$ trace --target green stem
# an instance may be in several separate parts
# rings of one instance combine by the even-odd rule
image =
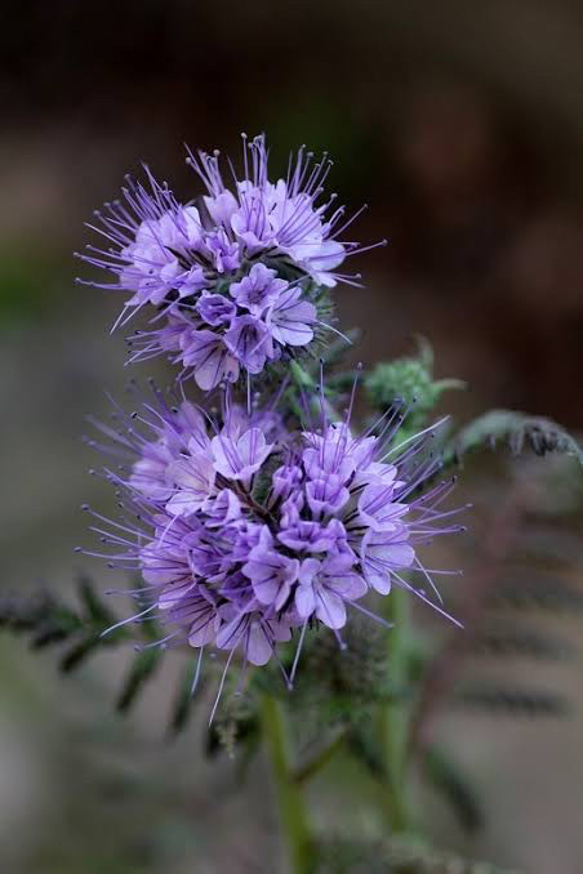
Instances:
[[[280,703],[271,696],[263,694],[261,706],[261,722],[271,764],[272,776],[279,812],[281,827],[285,835],[290,856],[292,874],[307,874],[312,869],[314,858],[314,849],[308,822],[308,816],[302,790],[294,778],[288,755],[283,714]]]
[[[408,683],[408,670],[407,639],[409,632],[409,601],[407,593],[395,587],[387,599],[387,619],[395,625],[388,635],[388,669],[391,687],[394,691],[395,699],[382,706],[380,724],[381,740],[388,790],[388,815],[392,832],[406,832],[410,827],[410,817],[406,767],[407,759],[409,716],[409,709],[403,693]]]
[[[343,744],[346,738],[347,733],[346,729],[339,730],[333,740],[321,749],[310,759],[297,768],[293,773],[292,778],[298,784],[305,783],[321,770],[334,756]]]

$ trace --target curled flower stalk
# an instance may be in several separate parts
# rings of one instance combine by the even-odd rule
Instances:
[[[364,248],[342,237],[358,213],[346,219],[344,207],[337,207],[335,193],[325,199],[324,187],[331,165],[325,154],[319,162],[303,146],[289,164],[286,178],[269,181],[266,138],[262,135],[250,140],[243,136],[243,173],[238,177],[229,161],[231,178],[226,183],[218,153],[189,152],[188,162],[202,182],[205,193],[194,202],[182,203],[146,169],[147,186],[128,177],[120,199],[106,205],[89,227],[102,238],[102,246],[89,245],[81,258],[90,265],[107,271],[114,279],[108,283],[84,280],[79,282],[119,292],[126,300],[114,327],[125,325],[141,310],[149,314],[150,328],[136,331],[130,336],[130,361],[139,362],[164,353],[180,368],[180,379],[192,377],[203,391],[257,375],[276,362],[293,359],[326,342],[326,334],[331,331],[329,290],[340,281],[358,285],[359,276],[338,272],[347,258]]]

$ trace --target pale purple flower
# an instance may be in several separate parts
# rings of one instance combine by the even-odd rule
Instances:
[[[304,473],[302,467],[296,464],[288,464],[279,467],[273,472],[272,479],[271,498],[273,502],[280,500],[286,501],[292,493],[298,495],[303,493],[299,487],[303,481],[304,477]]]
[[[260,263],[256,263],[242,280],[231,284],[229,291],[239,307],[249,311],[254,316],[261,317],[265,310],[277,301],[285,290],[289,287],[289,283],[282,279],[278,279],[276,271],[268,268]]]
[[[410,536],[408,528],[404,525],[398,525],[387,531],[367,530],[362,539],[360,554],[361,563],[365,580],[380,594],[386,595],[390,592],[393,572],[410,568],[415,559],[415,551],[408,541]]]
[[[344,484],[343,479],[336,475],[331,474],[324,478],[311,480],[306,485],[306,496],[308,504],[315,518],[319,519],[322,515],[337,515],[350,499],[350,491]]]
[[[299,560],[287,557],[277,550],[275,541],[266,525],[262,530],[259,542],[249,553],[249,561],[243,565],[242,571],[252,582],[256,598],[263,605],[272,605],[276,611],[281,611],[290,598],[292,585],[297,579],[300,566]]]
[[[369,592],[388,597],[394,585],[402,587],[456,623],[426,591],[427,585],[434,589],[431,572],[423,564],[419,548],[437,536],[462,530],[450,520],[455,511],[442,510],[441,503],[451,489],[451,482],[435,482],[427,492],[423,483],[436,477],[440,463],[431,450],[432,428],[398,447],[392,443],[398,423],[355,437],[349,427],[351,408],[343,423],[329,424],[323,411],[320,427],[298,432],[285,430],[282,421],[275,424],[273,411],[241,410],[226,397],[220,421],[207,421],[196,408],[184,401],[174,408],[158,395],[154,405],[146,404],[137,419],[118,418],[119,430],[102,425],[102,430],[113,442],[115,450],[132,463],[118,471],[106,470],[107,477],[127,495],[122,502],[129,512],[127,521],[104,526],[102,516],[95,529],[113,550],[112,560],[142,572],[150,605],[126,621],[131,622],[154,610],[169,630],[163,641],[226,652],[225,672],[235,657],[241,665],[264,665],[275,653],[279,644],[299,634],[291,683],[307,624],[329,626],[343,646],[340,632],[355,611],[374,615],[362,602]],[[264,421],[273,437],[270,443],[258,423]]]
[[[210,217],[238,240],[243,251],[252,257],[266,251],[272,256],[283,256],[321,285],[334,286],[341,277],[336,270],[346,258],[360,249],[357,243],[342,243],[338,238],[354,219],[344,220],[344,207],[334,207],[335,195],[322,202],[325,181],[332,165],[325,154],[319,162],[313,163],[313,155],[301,147],[293,164],[291,160],[287,178],[271,182],[268,177],[268,152],[264,135],[249,140],[244,136],[244,177],[236,181],[231,191],[223,181],[218,155],[201,152],[189,155],[191,163],[207,188],[208,195],[203,199]]]
[[[213,327],[217,327],[221,325],[229,325],[236,312],[236,307],[232,301],[224,295],[205,291],[200,296],[195,306],[196,311],[202,320]]]
[[[120,274],[120,284],[127,288],[135,288],[135,293],[125,306],[139,306],[145,303],[161,304],[171,290],[177,291],[180,298],[190,295],[203,288],[205,283],[203,267],[199,265],[185,267],[181,262],[181,257],[186,251],[202,246],[203,232],[198,211],[195,207],[175,207],[160,215],[159,219],[146,219],[137,229],[135,241],[123,249],[121,255],[129,262]]]
[[[197,593],[184,598],[182,603],[173,608],[170,617],[172,621],[188,625],[188,644],[193,647],[198,648],[213,644],[221,626],[221,619],[217,609],[215,601],[210,593],[201,594]]]
[[[243,509],[240,500],[234,492],[229,488],[225,488],[217,492],[217,495],[206,501],[205,506],[206,523],[209,528],[222,528],[234,522],[239,522],[242,518],[242,513]],[[239,530],[238,532],[237,541],[239,541]]]
[[[216,472],[211,453],[200,452],[196,447],[189,446],[188,455],[183,454],[169,465],[167,469],[166,477],[173,487],[172,494],[166,504],[166,510],[170,515],[185,516],[191,515],[204,507],[209,497],[216,491],[215,486]]]
[[[273,655],[278,643],[288,641],[291,636],[289,625],[273,618],[266,618],[261,611],[255,612],[240,613],[227,605],[223,610],[222,617],[224,624],[217,636],[216,642],[219,649],[234,651],[237,647],[242,649],[245,660],[257,666],[264,666]]]
[[[267,360],[275,357],[271,332],[264,322],[251,315],[245,315],[234,318],[229,329],[225,335],[225,344],[231,353],[244,368],[251,374],[257,374],[262,371]]]
[[[281,344],[296,347],[308,345],[314,337],[314,331],[313,326],[317,320],[317,310],[313,304],[302,297],[302,290],[298,288],[289,288],[282,292],[269,309],[268,316],[268,322],[271,334],[275,340]]]
[[[238,430],[234,434],[226,427],[221,433],[212,439],[211,446],[214,468],[217,472],[227,479],[234,481],[240,481],[244,484],[248,484],[253,476],[260,468],[272,450],[273,446],[267,443],[263,434],[258,428],[252,428],[239,435]]]
[[[339,541],[347,539],[346,531],[342,523],[337,519],[333,518],[324,525],[317,521],[302,519],[295,521],[278,533],[278,538],[285,546],[300,553],[306,552],[311,553],[326,553],[335,550]]]
[[[334,559],[322,561],[312,558],[307,558],[302,563],[299,575],[299,584],[296,590],[295,605],[301,618],[307,621],[313,614],[325,625],[333,629],[340,629],[347,623],[346,602],[356,601],[367,593],[367,585],[361,577],[346,569],[343,562],[337,563]]]
[[[400,518],[410,510],[407,503],[399,503],[394,497],[397,485],[404,485],[394,482],[387,484],[370,483],[364,489],[358,501],[359,516],[363,523],[374,531],[394,531],[398,527]],[[395,477],[397,472],[393,467]]]
[[[205,254],[212,263],[217,274],[224,274],[236,271],[241,267],[242,261],[242,255],[240,248],[235,240],[230,239],[228,235],[222,227],[216,230],[208,232],[205,240],[206,248]]]
[[[193,369],[195,379],[199,387],[206,391],[210,391],[223,382],[236,382],[239,375],[239,360],[231,352],[219,334],[203,329],[190,332],[181,336],[182,358],[184,365]]]
[[[172,494],[172,486],[167,477],[168,467],[174,458],[168,446],[156,443],[144,448],[144,454],[133,466],[130,482],[131,486],[139,493],[148,498],[161,501],[168,500]]]
[[[147,187],[128,178],[120,199],[107,204],[90,227],[101,236],[102,246],[88,246],[85,254],[78,256],[91,265],[108,271],[113,277],[111,283],[79,279],[80,283],[117,291],[124,297],[122,312],[114,325],[125,325],[140,309],[149,313],[150,327],[131,336],[131,362],[145,361],[159,354],[170,354],[173,363],[181,365],[181,380],[193,376],[200,387],[210,391],[224,380],[236,381],[240,368],[256,376],[273,360],[294,356],[294,349],[310,345],[317,329],[329,327],[319,319],[315,301],[340,280],[357,285],[358,275],[351,277],[337,271],[346,258],[360,250],[358,244],[338,239],[351,220],[345,221],[343,207],[333,208],[335,194],[323,200],[324,184],[331,164],[325,156],[316,164],[302,146],[285,179],[269,180],[267,147],[264,135],[249,141],[244,137],[243,173],[228,186],[223,179],[217,154],[189,153],[189,161],[205,185],[204,207],[180,202],[166,184],[160,185],[146,167]],[[198,349],[208,328],[217,336],[210,359]],[[231,358],[224,354],[220,341],[231,351]]]

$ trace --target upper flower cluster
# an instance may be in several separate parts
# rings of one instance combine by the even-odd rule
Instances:
[[[396,414],[375,432],[353,437],[347,420],[340,423],[323,420],[320,426],[289,434],[275,413],[254,411],[250,415],[227,403],[222,423],[210,425],[203,413],[186,401],[170,409],[160,395],[156,408],[147,404],[142,419],[148,431],[140,435],[131,419],[117,433],[107,429],[119,449],[130,452],[131,465],[125,475],[108,470],[108,476],[126,491],[140,522],[115,523],[100,535],[119,550],[112,558],[140,569],[151,595],[149,610],[157,609],[170,625],[168,638],[202,648],[210,645],[230,652],[227,665],[237,649],[245,662],[262,665],[275,655],[278,642],[289,640],[294,629],[301,629],[291,682],[308,623],[326,624],[339,638],[351,610],[369,611],[359,602],[371,589],[386,596],[394,583],[408,589],[442,613],[442,608],[403,576],[403,571],[415,573],[434,586],[417,548],[437,535],[460,530],[437,506],[452,485],[442,481],[422,495],[422,486],[439,468],[429,449],[432,428],[409,442],[392,461],[391,441],[398,424]]]
[[[223,382],[236,382],[242,369],[249,374],[259,374],[266,364],[309,344],[317,332],[326,327],[317,308],[323,293],[340,279],[350,282],[358,277],[342,276],[337,270],[348,255],[358,250],[358,243],[340,242],[338,238],[354,217],[344,222],[344,207],[333,208],[335,194],[322,202],[323,186],[331,164],[325,157],[314,164],[312,155],[301,147],[285,178],[272,183],[268,177],[268,152],[263,134],[250,141],[243,137],[244,177],[234,177],[230,187],[224,182],[217,153],[189,153],[188,160],[204,184],[207,193],[195,203],[181,204],[166,185],[160,185],[147,169],[149,189],[128,179],[121,201],[107,204],[97,215],[100,224],[92,227],[108,242],[105,249],[89,246],[82,259],[95,266],[106,269],[115,276],[113,283],[87,283],[121,291],[128,296],[116,325],[125,323],[143,307],[156,307],[151,330],[134,334],[132,360],[142,360],[161,353],[171,353],[174,362],[182,366],[182,376],[193,374],[199,386],[208,391]]]

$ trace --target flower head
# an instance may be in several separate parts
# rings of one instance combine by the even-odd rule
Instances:
[[[125,298],[122,311],[115,325],[124,324],[141,309],[150,313],[150,329],[132,334],[130,361],[138,361],[166,353],[182,367],[181,378],[193,376],[201,389],[209,390],[222,383],[236,381],[241,371],[257,376],[270,361],[294,356],[326,328],[327,290],[341,280],[354,284],[355,278],[337,272],[346,258],[359,250],[358,244],[340,241],[341,234],[352,220],[344,221],[344,207],[334,208],[335,194],[323,201],[324,185],[331,165],[326,156],[314,164],[313,155],[301,147],[285,178],[269,181],[266,139],[262,134],[250,141],[243,139],[243,175],[225,183],[217,153],[189,152],[188,160],[207,191],[195,204],[179,202],[166,184],[160,185],[146,167],[148,187],[128,178],[120,200],[106,204],[91,227],[103,238],[103,247],[89,246],[82,260],[113,275],[112,283],[81,282],[119,291]]]
[[[392,442],[399,423],[396,415],[376,432],[354,436],[348,422],[330,423],[324,418],[318,428],[289,433],[273,412],[243,411],[227,403],[220,421],[210,422],[186,401],[172,408],[161,397],[155,407],[148,404],[140,418],[147,432],[139,437],[134,424],[118,432],[106,429],[118,449],[130,453],[131,467],[124,473],[106,471],[109,478],[124,491],[140,522],[114,523],[106,539],[120,550],[116,560],[141,569],[153,605],[170,628],[170,637],[195,647],[217,647],[240,655],[244,663],[263,664],[276,654],[277,646],[300,629],[300,641],[308,624],[329,626],[342,644],[340,633],[354,611],[370,614],[361,602],[371,590],[389,597],[393,585],[403,587],[445,615],[449,615],[424,592],[431,575],[422,562],[418,548],[436,536],[462,530],[438,506],[451,488],[451,482],[439,482],[424,493],[423,485],[438,474],[439,463],[430,450],[434,428],[430,428],[393,453]],[[421,576],[422,587],[411,581]]]

